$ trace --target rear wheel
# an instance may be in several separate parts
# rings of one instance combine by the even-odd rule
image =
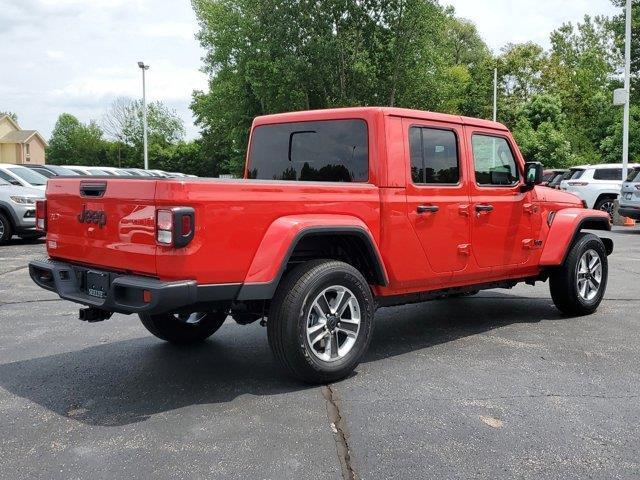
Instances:
[[[201,342],[205,340],[216,332],[223,324],[227,316],[227,311],[219,310],[221,311],[203,312],[196,312],[188,314],[172,314],[172,313],[153,315],[141,314],[139,316],[142,323],[148,331],[157,337],[168,342],[176,344],[191,344]]]
[[[13,233],[12,225],[4,213],[0,213],[0,245],[4,244],[9,242],[12,237]]]
[[[608,213],[611,219],[613,219],[614,212],[615,208],[615,198],[602,198],[597,201],[593,209],[604,211]]]
[[[267,325],[269,342],[275,357],[290,374],[308,383],[327,383],[344,378],[357,366],[368,347],[372,336],[374,307],[373,297],[366,280],[358,270],[346,263],[330,260],[314,260],[301,265],[292,270],[280,285],[272,302]]]
[[[570,315],[587,315],[595,312],[602,300],[606,289],[608,274],[608,263],[605,246],[600,238],[592,234],[581,233],[572,246],[563,265],[557,268],[550,277],[550,289],[555,306],[564,313]]]

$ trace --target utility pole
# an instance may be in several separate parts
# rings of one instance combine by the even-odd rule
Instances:
[[[497,120],[497,96],[498,70],[496,67],[494,70],[494,82],[493,103],[493,121],[496,122]]]
[[[149,65],[145,65],[141,60],[138,64],[139,68],[142,70],[143,90],[143,138],[144,160],[144,169],[147,170],[149,169],[148,158],[148,152],[147,129],[147,115],[146,92],[146,80],[145,75],[146,71],[150,68]]]

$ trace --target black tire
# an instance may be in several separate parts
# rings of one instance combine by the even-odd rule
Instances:
[[[227,311],[214,311],[212,312],[197,312],[197,322],[189,323],[186,320],[187,315],[179,315],[170,313],[157,315],[139,314],[139,318],[147,330],[155,336],[170,343],[184,345],[198,343],[204,341],[216,332],[223,324],[227,316]]]
[[[604,211],[608,213],[611,219],[613,219],[615,198],[606,197],[598,200],[594,206],[594,209]]]
[[[4,213],[0,213],[0,245],[8,243],[11,239],[13,235],[13,228],[8,218]]]
[[[605,247],[601,239],[595,235],[581,232],[572,245],[563,265],[554,270],[550,277],[550,289],[552,298],[557,308],[566,315],[576,316],[589,315],[596,311],[602,300],[606,290],[608,275],[608,261]],[[601,261],[601,277],[595,297],[586,300],[579,292],[578,283],[580,262],[584,255],[591,251],[595,252]]]
[[[288,373],[303,381],[314,384],[328,383],[344,378],[352,372],[359,363],[369,346],[373,331],[374,301],[372,293],[366,280],[360,272],[349,264],[332,260],[313,260],[300,265],[293,269],[280,284],[272,301],[267,326],[269,345],[276,359]],[[360,318],[355,340],[347,353],[341,358],[325,361],[319,358],[317,351],[309,342],[307,329],[312,307],[318,295],[335,286],[348,290],[357,301],[358,314]],[[344,334],[335,333],[336,340]],[[336,344],[338,352],[341,345]],[[347,318],[341,321],[348,322]]]

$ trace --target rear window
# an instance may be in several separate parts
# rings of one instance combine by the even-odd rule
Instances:
[[[585,171],[584,169],[572,169],[565,175],[564,179],[567,180],[573,180],[581,178]]]
[[[366,122],[362,120],[330,120],[332,121],[302,122],[258,126],[253,132],[249,159],[248,178],[253,179],[335,182],[366,182],[368,178],[368,135]]]
[[[603,168],[605,169],[596,169],[593,176],[594,180],[622,180],[622,168],[617,168],[609,169]]]
[[[629,182],[639,182],[640,180],[640,168],[634,168],[629,170],[629,173],[626,181]]]

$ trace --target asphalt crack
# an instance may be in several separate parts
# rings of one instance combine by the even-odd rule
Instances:
[[[18,267],[7,271],[5,272],[0,273],[0,276],[2,276],[17,272],[18,271],[23,270],[28,268],[28,266],[21,266],[23,267]]]
[[[352,464],[351,451],[348,442],[348,436],[345,418],[341,413],[339,401],[337,394],[330,384],[322,387],[322,394],[326,401],[327,413],[333,432],[336,445],[338,458],[341,466],[342,476],[344,480],[357,480],[358,478]]]
[[[64,301],[63,299],[59,298],[55,299],[49,299],[29,300],[13,302],[0,302],[0,306],[12,305],[29,304],[33,303],[50,302],[59,302]]]

